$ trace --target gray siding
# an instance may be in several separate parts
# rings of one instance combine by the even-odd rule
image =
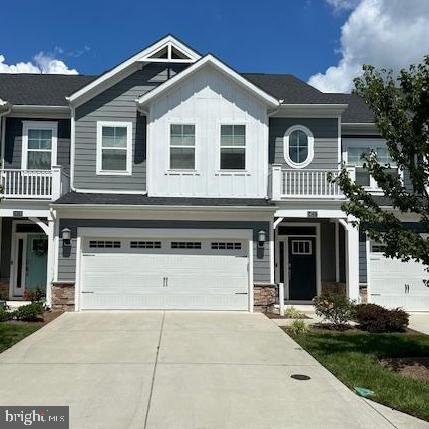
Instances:
[[[308,128],[313,134],[315,139],[314,146],[314,160],[305,168],[312,169],[329,169],[338,167],[338,122],[336,118],[271,118],[269,124],[269,159],[271,164],[280,164],[287,166],[284,156],[284,142],[283,144],[284,135],[288,128],[294,125],[302,125]]]
[[[22,124],[24,120],[34,121],[38,121],[39,119],[28,118],[7,118],[6,121],[5,144],[4,163],[4,168],[9,169],[21,169],[22,159]],[[45,121],[58,122],[57,159],[57,165],[61,165],[65,172],[69,172],[70,168],[70,119],[40,119],[42,122]]]
[[[77,228],[83,227],[124,228],[142,228],[187,229],[252,229],[253,233],[254,249],[253,248],[254,259],[253,270],[254,282],[266,283],[270,282],[270,270],[269,241],[266,242],[264,249],[257,248],[257,235],[259,230],[265,230],[268,238],[270,233],[270,226],[268,222],[246,222],[224,221],[168,221],[146,220],[84,220],[62,219],[60,222],[60,230],[66,227],[71,229],[72,233],[72,248],[68,250],[63,249],[61,241],[59,246],[58,279],[61,281],[75,281],[76,257],[76,244]]]
[[[321,243],[321,278],[322,282],[335,282],[336,278],[336,267],[335,236],[335,227],[334,223],[327,221],[321,221],[321,238],[320,236]]]
[[[151,64],[125,78],[120,82],[95,97],[76,109],[75,137],[76,141],[75,150],[75,171],[74,186],[79,189],[124,190],[145,191],[146,185],[146,118],[136,111],[136,98],[158,86],[183,69],[184,65],[176,65],[168,67],[164,64]],[[133,143],[132,164],[132,176],[96,176],[96,131],[97,121],[117,121],[132,122],[132,139]]]
[[[360,233],[359,236],[359,282],[362,283],[367,283],[367,261],[366,240],[366,236],[364,233]]]

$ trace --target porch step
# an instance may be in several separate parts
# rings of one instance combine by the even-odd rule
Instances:
[[[13,309],[26,305],[31,304],[31,301],[25,301],[21,300],[19,301],[6,301],[7,306],[11,309]]]

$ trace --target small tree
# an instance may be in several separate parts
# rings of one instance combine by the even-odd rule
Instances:
[[[357,219],[361,230],[368,233],[369,237],[386,245],[385,256],[407,261],[411,259],[422,262],[429,266],[429,238],[420,233],[429,233],[429,198],[428,194],[429,154],[429,56],[426,56],[422,64],[414,65],[400,71],[399,76],[395,77],[392,71],[377,70],[372,66],[363,66],[363,76],[354,80],[356,93],[361,96],[374,114],[378,130],[387,143],[387,148],[391,158],[404,175],[405,181],[391,172],[390,165],[381,165],[378,161],[375,153],[363,154],[364,165],[387,197],[392,210],[381,207],[380,200],[352,181],[345,167],[334,181],[338,183],[348,200],[342,207],[344,211]],[[401,221],[398,215],[413,213],[418,217],[419,231],[409,229]]]

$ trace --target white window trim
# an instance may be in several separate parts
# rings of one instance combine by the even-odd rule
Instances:
[[[284,135],[284,140],[283,144],[284,150],[284,157],[287,164],[294,168],[300,169],[305,167],[309,165],[313,161],[314,155],[314,136],[312,132],[306,127],[302,125],[294,125],[287,129]],[[307,135],[308,141],[308,151],[306,160],[301,163],[297,163],[292,161],[289,155],[289,139],[292,132],[299,131],[303,132]]]
[[[219,140],[218,147],[218,159],[217,163],[218,167],[217,174],[222,175],[241,175],[245,174],[248,175],[248,149],[247,145],[248,139],[248,123],[244,121],[233,121],[224,121],[219,123],[218,130],[218,136]],[[222,148],[244,148],[245,152],[245,169],[221,169],[221,156]],[[222,142],[221,127],[226,125],[227,126],[232,126],[243,125],[245,128],[245,146],[222,146],[221,143]]]
[[[168,151],[167,164],[168,162],[167,174],[174,174],[195,175],[199,175],[198,170],[197,153],[198,155],[197,146],[197,126],[195,122],[189,121],[172,121],[168,123]],[[171,168],[171,147],[176,148],[194,148],[194,169],[176,168]],[[194,140],[195,142],[193,146],[187,145],[188,146],[178,145],[171,145],[171,125],[185,125],[194,126]]]
[[[344,146],[343,158],[347,166],[349,166],[348,157],[348,151],[350,146],[361,148],[368,148],[373,149],[382,145],[383,144],[387,146],[385,140],[381,139],[369,139],[366,140],[347,141]],[[370,174],[370,185],[363,188],[372,193],[376,193],[382,195],[383,191],[378,185],[375,179]],[[404,178],[403,171],[398,167],[392,166],[392,168],[397,168],[400,179],[402,182]],[[350,167],[356,167],[351,165],[350,165]]]
[[[115,175],[124,176],[128,176],[132,174],[132,122],[104,121],[97,121],[96,151],[96,175],[107,175],[111,176]],[[126,170],[102,170],[102,127],[125,127],[127,130],[126,160]]]
[[[52,135],[51,150],[39,150],[42,151],[51,152],[51,168],[57,164],[57,145],[58,123],[51,121],[23,121],[22,149],[21,166],[21,170],[28,170],[28,130],[48,130],[52,131]]]

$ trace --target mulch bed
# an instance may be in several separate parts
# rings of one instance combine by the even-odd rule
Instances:
[[[33,323],[45,325],[52,321],[58,317],[64,312],[60,310],[52,310],[50,311],[45,311],[40,319],[31,322],[27,321],[9,320],[1,323],[14,324],[24,324]]]
[[[387,358],[380,361],[381,365],[389,368],[395,372],[417,379],[422,380],[429,382],[429,357],[411,357],[407,358]]]
[[[281,316],[278,314],[277,313],[265,312],[264,315],[270,319],[282,319],[295,320],[310,319],[312,318],[304,314],[302,314],[302,317],[296,318],[292,318],[285,316]]]

